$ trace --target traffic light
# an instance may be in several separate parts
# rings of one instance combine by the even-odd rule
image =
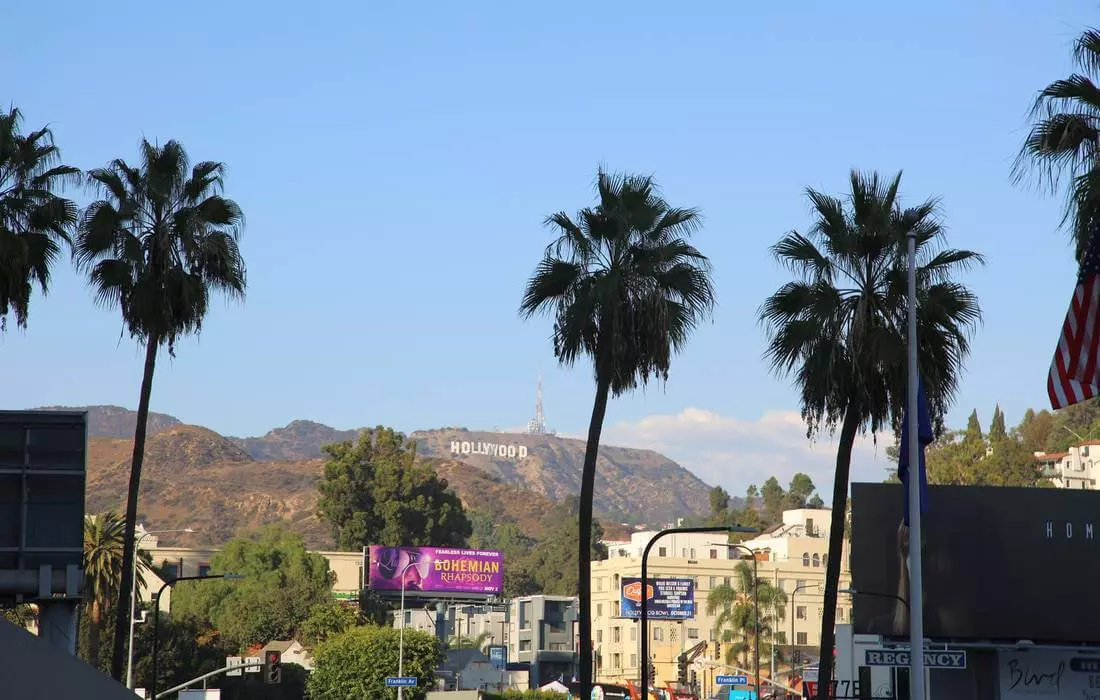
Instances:
[[[264,653],[264,669],[263,667],[264,681],[267,684],[279,684],[281,681],[281,652],[276,650],[269,650]]]
[[[721,641],[716,640],[714,644],[714,660],[721,660]]]
[[[678,682],[680,686],[686,686],[688,683],[688,659],[686,654],[681,654],[678,659]]]
[[[652,661],[647,667],[648,682],[651,686],[655,684],[656,680],[655,667]]]
[[[697,672],[693,670],[691,673],[691,680],[690,687],[694,688],[698,688],[698,683]]]

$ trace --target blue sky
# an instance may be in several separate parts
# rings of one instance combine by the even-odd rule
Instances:
[[[1098,17],[1093,1],[989,1],[735,3],[731,2],[361,3],[93,3],[66,0],[50,5],[49,32],[42,32],[42,9],[22,2],[5,11],[10,31],[0,49],[7,70],[0,100],[22,108],[28,128],[50,123],[67,162],[85,168],[135,156],[138,138],[181,140],[194,158],[228,163],[227,193],[245,209],[249,292],[245,305],[216,305],[200,338],[182,343],[174,360],[161,360],[154,387],[153,408],[231,434],[257,434],[301,416],[343,427],[382,423],[408,430],[448,425],[516,427],[533,413],[535,376],[543,373],[548,421],[562,432],[583,432],[593,392],[587,367],[559,370],[551,353],[548,322],[523,322],[515,314],[523,284],[551,235],[540,226],[546,213],[588,205],[596,167],[654,173],[672,204],[702,208],[707,224],[696,243],[714,262],[721,307],[674,366],[669,383],[614,402],[608,415],[610,437],[663,449],[704,476],[740,491],[755,475],[804,467],[827,482],[827,449],[811,459],[790,418],[798,399],[788,383],[768,375],[755,309],[785,278],[766,252],[781,233],[808,223],[805,186],[841,193],[850,167],[904,172],[903,195],[910,201],[941,195],[952,244],[986,253],[990,264],[967,279],[981,297],[986,312],[951,421],[957,424],[976,406],[986,422],[998,400],[1014,424],[1028,406],[1046,406],[1044,377],[1076,273],[1065,235],[1058,228],[1061,201],[1009,183],[1010,166],[1026,130],[1026,111],[1040,86],[1069,72],[1071,40]],[[113,310],[97,310],[81,279],[63,266],[48,297],[33,299],[29,329],[0,337],[5,373],[4,407],[97,403],[136,404],[142,357]],[[866,474],[881,468],[870,447]],[[780,439],[766,426],[788,425]]]

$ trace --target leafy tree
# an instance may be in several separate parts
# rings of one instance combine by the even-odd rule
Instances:
[[[1023,444],[1029,452],[1045,451],[1047,443],[1051,435],[1055,416],[1049,410],[1042,410],[1038,413],[1029,408],[1025,413],[1021,423],[1016,427],[1015,431],[1020,438]]]
[[[349,698],[396,698],[396,689],[386,687],[384,681],[387,676],[396,676],[398,671],[398,629],[368,625],[354,628],[323,642],[313,650],[314,667],[307,682],[308,696],[313,700],[345,700]],[[434,672],[443,659],[443,651],[435,636],[420,631],[406,630],[404,634],[404,676],[416,676],[419,680],[417,687],[406,689],[405,697],[411,700],[423,700],[434,679]]]
[[[201,162],[191,167],[186,152],[176,140],[158,147],[143,139],[141,146],[142,163],[136,168],[117,158],[104,168],[89,171],[89,181],[104,197],[89,205],[81,221],[74,253],[79,266],[86,271],[98,303],[119,309],[129,333],[145,345],[145,360],[139,399],[125,517],[126,542],[118,601],[118,610],[128,610],[135,545],[134,537],[152,383],[158,350],[164,344],[172,355],[179,338],[200,331],[214,291],[235,299],[243,298],[246,286],[245,267],[237,243],[244,216],[236,203],[221,196],[224,166],[218,162]],[[121,680],[128,618],[122,614],[117,620],[111,670],[113,678]]]
[[[563,211],[549,216],[545,222],[561,234],[548,248],[525,288],[519,312],[525,317],[548,312],[554,317],[553,344],[554,354],[563,365],[571,365],[583,355],[592,360],[596,389],[581,479],[578,551],[579,607],[579,692],[587,698],[592,684],[592,649],[590,567],[593,492],[600,437],[609,397],[619,396],[652,379],[666,380],[672,355],[684,348],[693,328],[713,311],[715,297],[708,259],[687,242],[700,224],[697,210],[670,207],[659,195],[652,177],[611,175],[600,169],[597,179],[598,204],[580,211],[574,220]]]
[[[7,607],[0,608],[0,615],[9,622],[21,628],[25,629],[37,622],[38,614],[37,604],[22,603]]]
[[[225,665],[225,657],[236,653],[238,649],[221,638],[217,632],[197,619],[182,617],[174,613],[170,615],[162,614],[158,623],[157,688],[161,690],[167,689]],[[136,626],[134,643],[134,679],[136,687],[150,688],[152,683],[152,669],[153,625],[151,621]],[[212,681],[213,688],[225,680],[220,678]],[[208,585],[214,582],[205,582],[201,585]],[[173,609],[177,602],[173,598]]]
[[[308,552],[300,536],[278,525],[271,525],[251,535],[232,539],[211,561],[212,572],[242,574],[244,579],[180,583],[173,588],[173,615],[192,617],[218,631],[226,641],[240,648],[276,640],[296,637],[316,605],[330,603],[333,579],[324,556]]]
[[[965,435],[965,439],[969,441],[980,441],[984,440],[978,416],[976,409],[973,409],[969,417]]]
[[[745,505],[746,508],[755,508],[757,500],[761,494],[756,484],[751,484],[746,488]]]
[[[819,494],[815,493],[814,494],[807,503],[808,507],[813,508],[823,508],[825,504],[823,500]]]
[[[768,356],[776,374],[796,377],[801,390],[802,413],[810,436],[840,427],[831,518],[831,530],[821,633],[820,672],[822,678],[832,677],[836,609],[851,457],[856,434],[865,429],[876,433],[891,425],[898,431],[907,389],[907,234],[915,234],[917,254],[918,363],[936,428],[942,429],[942,417],[955,392],[964,360],[969,353],[969,334],[980,318],[979,302],[970,290],[953,279],[955,274],[983,261],[974,252],[941,248],[944,233],[934,199],[904,210],[898,200],[900,173],[889,181],[852,171],[848,201],[807,190],[816,217],[808,233],[789,232],[772,248],[776,258],[797,276],[765,301],[759,313],[769,332]]]
[[[775,623],[784,619],[787,599],[785,593],[764,579],[754,578],[752,565],[742,560],[735,567],[735,585],[721,585],[711,590],[707,599],[708,615],[716,615],[714,630],[721,640],[727,642],[725,660],[727,664],[747,667],[756,644],[754,587],[759,598],[759,616],[760,654],[763,659],[770,656]]]
[[[729,508],[730,500],[729,494],[720,486],[714,486],[709,493],[709,500],[712,515],[718,515]]]
[[[988,435],[990,443],[995,445],[1007,438],[1007,433],[1004,414],[997,403],[995,408]]]
[[[319,515],[331,525],[335,539],[342,550],[355,551],[372,544],[393,546],[408,545],[464,546],[472,532],[472,526],[457,495],[450,491],[446,479],[439,478],[430,465],[417,463],[415,443],[392,429],[380,426],[374,429],[362,431],[357,442],[346,442],[325,446],[324,450],[329,458],[318,486],[320,497],[318,504]]]
[[[297,639],[305,646],[311,648],[317,644],[333,636],[344,632],[363,623],[362,616],[356,609],[333,600],[316,604],[309,610],[309,615],[301,625]]]
[[[786,498],[788,507],[792,508],[800,508],[805,507],[809,499],[815,493],[815,487],[810,477],[803,473],[796,473],[793,477],[789,485]]]
[[[1038,93],[1032,109],[1033,124],[1022,146],[1013,171],[1014,178],[1019,181],[1032,174],[1042,187],[1054,191],[1068,179],[1063,225],[1068,225],[1075,241],[1078,259],[1082,256],[1089,237],[1100,219],[1100,150],[1095,146],[1100,140],[1100,92],[1094,80],[1100,69],[1100,30],[1088,29],[1080,35],[1075,43],[1073,53],[1078,72],[1049,84]]]
[[[65,183],[79,181],[79,169],[59,164],[60,152],[54,143],[52,130],[44,128],[24,134],[21,130],[22,115],[18,109],[12,107],[6,112],[0,112],[0,332],[6,329],[7,316],[13,314],[18,328],[26,327],[31,294],[36,283],[45,295],[48,290],[51,268],[61,251],[61,243],[70,243],[70,233],[78,220],[78,210],[73,202],[56,194]]]
[[[520,560],[520,566],[538,592],[553,595],[577,595],[579,585],[577,561],[580,521],[575,502],[568,502],[550,512],[544,520],[545,534],[529,555]],[[606,558],[607,550],[600,542],[604,531],[598,521],[593,521],[591,526],[589,560],[598,560]]]
[[[493,638],[492,632],[485,631],[475,637],[455,636],[448,639],[447,646],[448,649],[474,649],[483,650]]]
[[[779,483],[776,477],[772,476],[765,481],[761,489],[761,494],[764,507],[764,518],[769,523],[775,523],[781,520],[784,503],[786,495],[782,487]]]

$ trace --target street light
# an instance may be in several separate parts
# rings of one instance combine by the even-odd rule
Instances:
[[[133,676],[134,649],[133,651],[136,612],[137,576],[139,558],[138,554],[140,542],[150,535],[155,535],[175,533],[195,533],[195,529],[189,528],[173,529],[143,532],[134,545],[135,554],[133,561],[132,586],[130,600],[129,635],[126,688],[134,689]]]
[[[907,600],[898,595],[885,593],[866,591],[858,591],[853,588],[847,588],[843,589],[839,589],[837,593],[841,593],[855,596],[859,595],[871,597],[875,597],[895,600],[901,603],[905,606],[907,613],[909,612],[909,604]]]
[[[794,662],[795,631],[795,621],[796,615],[795,596],[799,591],[808,589],[814,587],[820,588],[820,584],[815,583],[813,584],[804,584],[796,585],[791,594],[791,635],[790,644],[792,652],[791,657],[791,669],[790,676],[793,677],[795,665]]]
[[[151,692],[151,700],[157,700],[157,666],[159,646],[159,603],[161,595],[166,588],[182,581],[219,579],[232,580],[243,580],[243,575],[229,573],[200,576],[181,576],[164,583],[153,598],[154,613]]]
[[[415,564],[419,563],[418,559],[413,558],[413,553],[410,553],[410,560],[401,571],[401,592],[400,605],[401,625],[399,631],[399,663],[398,676],[403,677],[403,640],[405,625],[405,606],[406,572]],[[397,696],[399,700],[403,700],[403,686],[398,686]]]

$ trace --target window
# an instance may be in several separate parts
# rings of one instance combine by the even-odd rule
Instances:
[[[208,576],[211,570],[211,565],[207,562],[200,562],[197,567],[198,576],[203,577]]]
[[[723,582],[725,586],[731,586],[731,577],[727,576],[726,575]]]
[[[630,659],[630,668],[636,668],[638,664],[637,663],[637,655],[635,654],[631,654]]]
[[[804,553],[802,557],[802,564],[805,568],[810,566],[810,557],[809,553]]]
[[[796,582],[796,588],[805,589],[806,587],[806,580],[802,579],[797,579]]]
[[[596,639],[597,643],[602,643],[603,639],[603,630],[601,629],[596,631]]]
[[[718,584],[718,580],[716,576],[711,576],[709,580],[709,585],[711,589],[712,589],[716,588]]]
[[[663,641],[663,632],[662,628],[658,627],[653,627],[653,641]]]
[[[796,619],[802,620],[807,619],[806,614],[806,606],[797,606],[795,611],[795,615]]]
[[[696,550],[693,548],[691,548],[690,553],[690,559],[694,560],[695,558],[696,560]]]
[[[617,626],[612,629],[612,642],[617,643],[621,642],[621,628]]]
[[[806,523],[806,527],[807,535],[812,536],[815,534],[814,526],[814,522],[812,518],[807,518]]]
[[[712,629],[711,629],[709,637],[709,640],[713,642],[718,640],[718,634],[716,630]]]
[[[630,629],[630,641],[634,642],[637,641],[637,627],[633,626]]]
[[[687,548],[682,548],[681,558],[688,558],[688,552]]]
[[[613,613],[614,617],[620,617],[620,601],[617,600],[613,602]]]
[[[699,632],[698,628],[687,628],[687,639],[699,639]]]
[[[807,632],[796,632],[796,645],[803,646],[807,645]]]
[[[815,553],[812,558],[812,564],[814,568],[820,568],[821,562],[820,556]]]
[[[715,549],[710,549],[709,558],[712,559],[717,559],[718,557],[718,551]]]
[[[404,616],[404,621],[403,625],[406,626],[411,624],[412,611],[406,609]]]
[[[519,652],[530,652],[532,644],[531,640],[519,640]]]
[[[666,547],[659,547],[658,550],[658,556],[661,557],[666,557],[667,555],[667,551]]]
[[[531,601],[521,601],[519,605],[519,623],[520,629],[531,629]]]
[[[169,580],[173,580],[181,575],[179,564],[176,562],[170,562],[165,560],[161,567]]]
[[[553,651],[562,652],[569,650],[567,644],[563,642],[552,642],[549,646],[549,651]]]
[[[602,617],[603,613],[603,604],[601,603],[597,603],[596,608],[596,616],[597,618]]]
[[[615,652],[612,656],[612,665],[611,667],[616,669],[621,668],[621,654]]]
[[[599,576],[596,580],[596,592],[603,592],[603,586],[604,578]]]
[[[777,584],[780,591],[786,592],[790,591],[789,585],[789,581],[785,579],[779,579]]]

